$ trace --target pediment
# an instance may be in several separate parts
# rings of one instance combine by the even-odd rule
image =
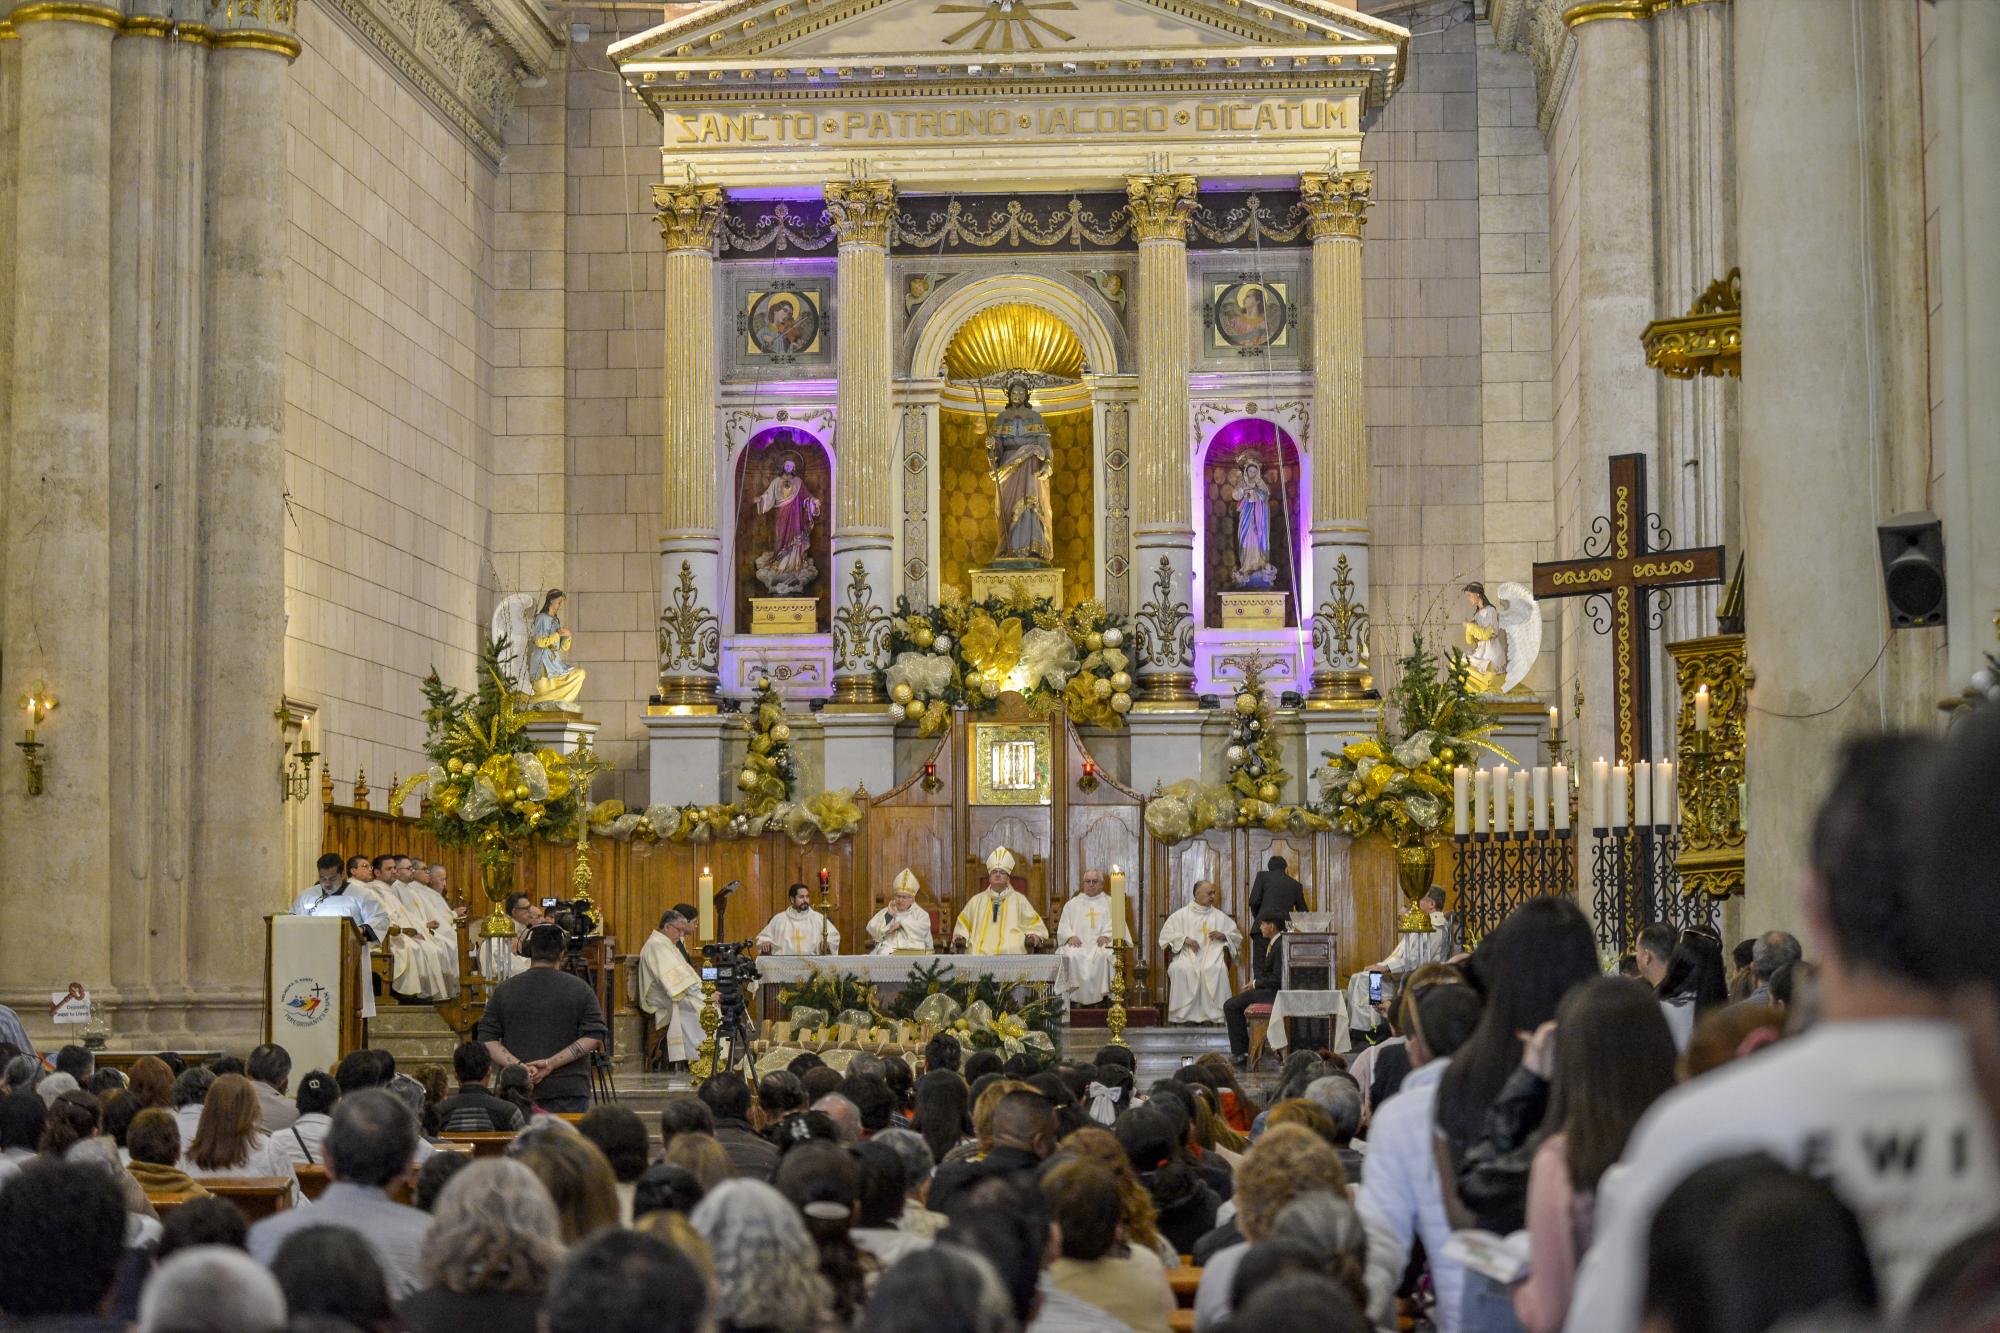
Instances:
[[[659,27],[613,46],[610,52],[632,82],[740,80],[765,84],[859,76],[896,81],[994,73],[1044,74],[1076,69],[1138,73],[1214,56],[1220,71],[1232,50],[1268,70],[1308,62],[1322,68],[1339,65],[1368,71],[1383,97],[1401,73],[1408,32],[1326,0],[722,0],[679,15]]]

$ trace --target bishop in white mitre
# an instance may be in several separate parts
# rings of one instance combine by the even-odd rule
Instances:
[[[930,954],[934,949],[929,913],[916,905],[916,896],[920,886],[912,870],[905,866],[893,880],[890,903],[883,911],[871,917],[867,925],[867,933],[875,943],[871,952],[880,955],[908,952]]]
[[[810,891],[805,883],[794,883],[789,890],[789,906],[775,915],[756,938],[755,942],[761,954],[810,955],[836,955],[840,949],[840,933],[827,916],[810,906]]]
[[[1216,888],[1213,881],[1204,879],[1194,884],[1192,901],[1170,915],[1160,929],[1159,942],[1169,956],[1169,1023],[1212,1023],[1224,1021],[1223,1003],[1231,993],[1229,967],[1231,958],[1241,946],[1241,932],[1233,920],[1215,906]]]
[[[1081,892],[1065,903],[1055,935],[1059,965],[1054,990],[1072,1005],[1096,1005],[1107,997],[1112,976],[1113,906],[1101,871],[1088,870],[1081,877]]]
[[[665,1054],[671,1064],[694,1059],[703,1036],[700,1023],[701,992],[699,975],[683,952],[680,940],[693,932],[696,926],[678,911],[669,908],[643,946],[638,961],[638,1006],[652,1017],[654,1025],[665,1032]]]
[[[1011,880],[1016,858],[1005,847],[998,847],[988,856],[988,887],[970,897],[956,919],[953,931],[953,942],[964,941],[968,954],[980,956],[1027,953],[1029,942],[1047,940],[1047,926],[1023,894],[1016,891]]]

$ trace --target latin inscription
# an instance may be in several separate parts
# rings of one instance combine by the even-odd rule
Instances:
[[[1344,101],[1314,99],[1303,101],[1232,101],[1184,105],[1138,105],[1114,101],[1047,105],[1024,110],[994,107],[822,111],[752,110],[709,112],[668,112],[669,148],[906,143],[919,144],[987,144],[1009,140],[1060,140],[1101,136],[1122,139],[1303,133],[1352,129],[1353,105]]]

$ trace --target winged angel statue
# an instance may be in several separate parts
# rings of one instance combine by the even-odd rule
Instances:
[[[1524,680],[1539,654],[1542,626],[1538,605],[1527,587],[1514,581],[1497,584],[1491,598],[1482,582],[1472,582],[1462,588],[1473,614],[1464,624],[1472,688],[1479,693],[1504,694]]]
[[[495,610],[490,628],[492,636],[506,641],[501,660],[502,672],[516,691],[537,707],[575,712],[585,672],[568,664],[566,658],[570,636],[561,623],[562,592],[552,588],[537,607],[536,593],[518,592],[501,599]]]

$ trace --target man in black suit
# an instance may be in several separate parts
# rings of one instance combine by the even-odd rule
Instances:
[[[1267,921],[1275,924],[1278,933],[1284,930],[1293,911],[1309,911],[1301,883],[1289,875],[1286,859],[1274,854],[1267,863],[1267,868],[1254,878],[1249,897],[1253,973],[1262,973],[1265,966],[1264,952],[1274,946],[1258,926]]]
[[[1246,1010],[1251,1006],[1271,1003],[1281,987],[1281,955],[1275,941],[1282,929],[1278,922],[1260,918],[1256,924],[1253,942],[1253,975],[1251,987],[1227,1000],[1223,1006],[1233,1061],[1239,1069],[1246,1067],[1249,1045]]]

